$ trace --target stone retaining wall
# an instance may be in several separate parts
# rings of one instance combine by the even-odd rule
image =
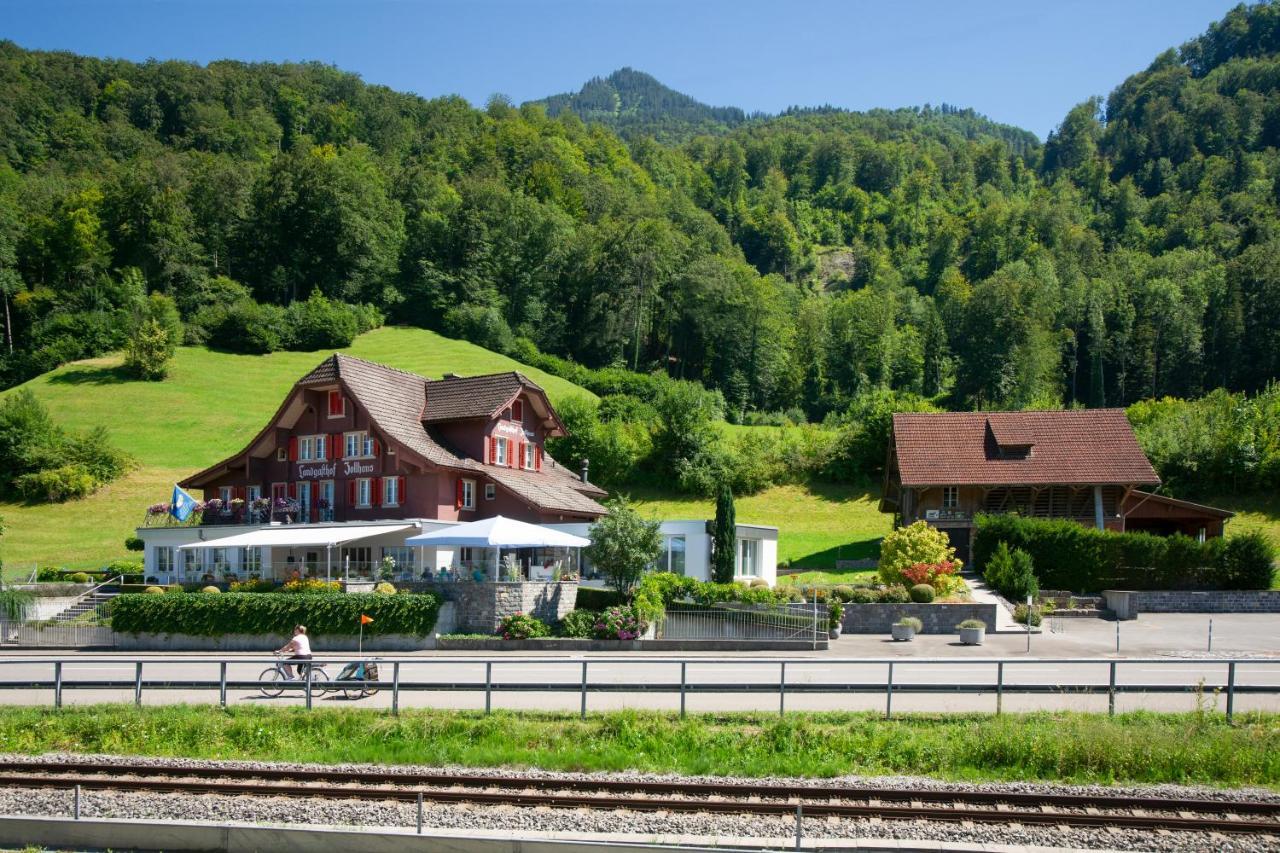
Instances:
[[[951,634],[956,632],[955,625],[967,619],[980,619],[986,624],[989,632],[995,630],[997,617],[996,603],[948,603],[926,604],[913,603],[897,604],[851,604],[845,604],[842,626],[844,633],[879,634],[888,634],[893,623],[904,617],[911,616],[920,619],[923,625],[920,634]]]
[[[560,638],[518,641],[508,641],[500,639],[461,638],[439,637],[437,649],[444,650],[499,651],[646,651],[781,651],[822,650],[829,648],[829,637],[824,632],[817,643],[785,640],[757,641],[712,640],[708,641],[678,640],[640,640],[630,641]]]
[[[555,624],[576,606],[577,581],[547,582],[487,582],[458,581],[442,583],[416,582],[407,586],[416,592],[427,592],[438,595],[442,600],[454,603],[454,629],[459,632],[482,633],[494,633],[505,616],[521,613],[531,615],[549,624]]]
[[[1140,591],[1131,593],[1138,612],[1241,613],[1280,613],[1280,590],[1229,590],[1225,591]]]

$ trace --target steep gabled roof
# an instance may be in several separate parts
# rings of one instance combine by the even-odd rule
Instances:
[[[487,418],[495,416],[521,391],[532,391],[540,394],[544,393],[541,388],[518,372],[508,372],[468,377],[448,377],[438,380],[426,380],[426,391],[429,404],[423,420],[428,423],[475,418]]]
[[[1123,409],[1096,409],[1090,410],[1014,412],[908,413],[893,416],[893,441],[901,483],[909,487],[952,485],[1024,485],[1057,484],[1096,485],[1158,485],[1160,480],[1137,441]],[[1003,454],[1002,446],[1032,446],[1027,454]]]

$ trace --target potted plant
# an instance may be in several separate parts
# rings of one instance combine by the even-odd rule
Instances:
[[[911,641],[917,633],[921,631],[923,627],[922,621],[915,617],[906,616],[891,625],[891,636],[894,641]]]
[[[979,645],[983,644],[986,626],[984,621],[977,619],[967,619],[958,624],[956,628],[959,633],[961,643],[965,645]]]
[[[829,618],[829,635],[830,639],[838,639],[842,630],[842,619],[844,611],[843,603],[839,599],[832,597],[828,604]]]

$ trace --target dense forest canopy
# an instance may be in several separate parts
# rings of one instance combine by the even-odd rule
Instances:
[[[814,420],[846,412],[859,398],[917,395],[951,408],[1127,404],[1147,398],[1199,396],[1218,387],[1254,394],[1280,374],[1280,96],[1280,6],[1270,2],[1236,8],[1204,35],[1162,55],[1103,100],[1085,100],[1041,146],[1032,135],[953,107],[851,112],[819,107],[767,118],[707,107],[631,70],[592,82],[579,94],[516,107],[499,97],[477,110],[458,98],[424,99],[392,91],[320,64],[125,62],[0,46],[0,288],[5,336],[0,379],[10,385],[65,361],[117,348],[148,291],[172,295],[193,339],[234,349],[239,329],[313,293],[510,352],[528,347],[593,368],[615,366],[699,381],[722,394],[732,420],[785,411]]]

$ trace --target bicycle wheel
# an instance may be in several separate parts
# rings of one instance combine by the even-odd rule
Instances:
[[[283,694],[284,690],[283,685],[285,681],[283,672],[276,666],[265,670],[259,675],[259,688],[263,696],[267,698],[277,698]]]
[[[313,695],[316,693],[324,694],[330,692],[331,688],[328,685],[328,675],[324,670],[318,667],[311,667],[310,672],[310,679],[312,686]]]

